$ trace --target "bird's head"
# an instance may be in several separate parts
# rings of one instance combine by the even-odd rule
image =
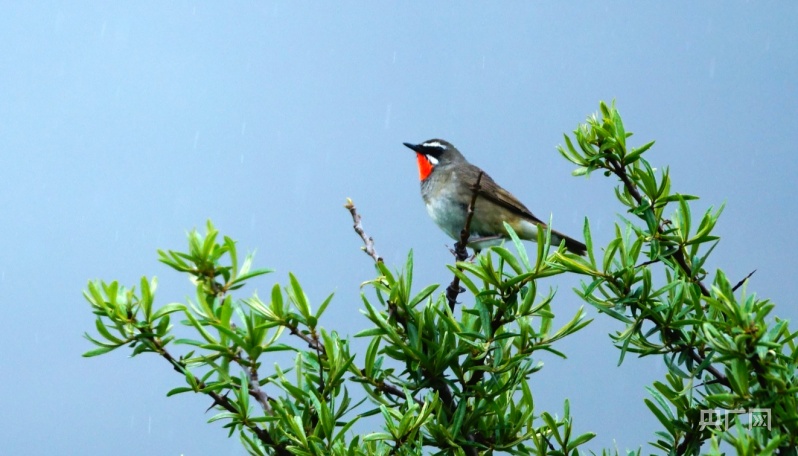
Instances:
[[[453,145],[446,141],[441,139],[431,139],[419,144],[402,143],[416,153],[420,180],[423,181],[427,179],[437,167],[446,165],[464,160],[463,156]]]

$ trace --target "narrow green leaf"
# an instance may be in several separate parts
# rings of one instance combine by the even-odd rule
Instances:
[[[525,248],[524,247],[522,242],[515,231],[513,229],[507,222],[503,222],[505,229],[510,236],[513,243],[520,258],[522,263],[527,271],[532,270],[532,266],[531,265]]]
[[[316,319],[320,319],[325,310],[332,300],[335,293],[331,293],[322,303],[317,311],[315,315]]]
[[[675,435],[675,430],[673,422],[649,399],[645,398],[644,401],[646,405],[660,422],[668,431],[671,435]]]
[[[238,285],[252,278],[274,272],[275,271],[271,269],[262,268],[260,269],[254,270],[236,277],[236,279],[231,282],[231,285]]]
[[[120,346],[103,346],[87,352],[83,353],[82,357],[92,357],[104,354],[109,352],[119,347]]]
[[[311,314],[310,305],[302,288],[293,273],[289,273],[289,277],[292,294],[291,297],[293,302],[303,317],[308,318]]]
[[[185,305],[180,303],[170,303],[158,309],[152,316],[152,321],[155,321],[166,315],[176,312],[182,311],[186,311],[187,309]]]

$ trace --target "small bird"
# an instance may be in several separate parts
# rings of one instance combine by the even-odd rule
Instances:
[[[467,215],[467,210],[473,195],[473,188],[482,169],[468,162],[453,144],[441,139],[432,139],[419,144],[403,143],[416,153],[422,195],[427,211],[435,223],[451,238],[459,240],[461,231],[464,227]],[[469,246],[478,251],[488,246],[499,244],[509,236],[502,222],[507,222],[522,240],[537,241],[538,228],[548,229],[547,225],[537,217],[512,194],[500,186],[487,174],[483,172],[470,226]],[[555,230],[551,230],[551,243],[558,246],[564,240],[566,249],[578,255],[586,254],[586,245]]]

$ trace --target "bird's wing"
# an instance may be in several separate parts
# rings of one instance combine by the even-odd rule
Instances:
[[[531,211],[510,193],[497,184],[487,173],[483,173],[480,183],[480,187],[479,196],[485,199],[493,202],[523,217],[528,219],[534,223],[545,227],[547,225],[530,212]],[[473,181],[475,182],[479,171],[477,168]]]

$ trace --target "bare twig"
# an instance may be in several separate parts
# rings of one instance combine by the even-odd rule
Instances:
[[[736,291],[736,290],[744,284],[753,274],[757,272],[757,270],[755,269],[742,279],[732,288],[732,292]]]
[[[260,387],[257,368],[254,363],[248,371],[249,387],[250,394],[252,395],[261,406],[264,412],[269,415],[273,415],[272,409],[268,402],[269,398],[268,396]]]
[[[347,197],[347,203],[343,206],[351,213],[354,223],[354,229],[364,242],[363,250],[377,263],[382,263],[383,259],[379,256],[374,248],[374,239],[366,234],[361,222],[361,217],[357,212],[356,208],[352,200]],[[386,382],[380,383],[372,383],[372,385],[384,393],[391,395],[398,398],[402,398],[405,396],[404,391],[393,385]],[[309,346],[325,354],[324,346],[310,338],[302,334],[294,328],[290,328],[292,333],[297,335],[307,342]],[[422,406],[425,405],[423,401],[417,398],[412,398],[415,403]],[[406,323],[400,317],[398,320],[406,328]],[[360,372],[365,376],[364,371]]]
[[[356,208],[353,202],[350,198],[347,198],[347,203],[343,206],[348,210],[352,216],[354,223],[353,227],[355,231],[361,238],[364,242],[364,247],[361,248],[377,263],[382,263],[383,259],[378,255],[374,247],[374,243],[373,238],[367,235],[364,230],[361,223],[361,217],[357,212]]]
[[[386,382],[384,382],[379,385],[378,389],[383,392],[391,395],[397,397],[404,397],[404,392],[395,386]],[[424,406],[425,405],[424,401],[414,397],[411,397],[413,401],[420,406]]]
[[[292,324],[284,323],[283,326],[289,329],[291,335],[295,335],[307,343],[308,347],[326,354],[324,347],[320,344],[318,340],[315,340],[302,332],[296,324],[290,325]]]
[[[467,210],[467,214],[464,227],[461,231],[459,241],[455,243],[454,253],[457,261],[464,261],[468,258],[467,247],[468,240],[470,236],[470,227],[473,216],[476,201],[480,188],[480,183],[484,172],[480,171],[472,190],[473,191],[471,200]],[[456,274],[453,280],[446,289],[446,297],[451,311],[454,311],[458,296],[462,291],[459,278]]]
[[[422,369],[423,374],[432,389],[437,392],[448,416],[452,416],[457,407],[451,390],[447,384],[430,373],[426,369]],[[361,219],[351,199],[347,199],[347,203],[344,207],[349,210],[355,223],[354,229],[364,242],[364,251],[378,263],[383,261],[374,249],[373,239],[365,233],[361,223]],[[460,242],[456,243],[456,255],[460,262],[468,258],[466,247],[469,235],[468,231],[470,223],[482,173],[480,173],[474,188],[474,195],[470,204],[465,227],[461,233]],[[384,382],[380,383],[370,381],[371,385],[383,392],[398,398],[404,397],[404,392],[397,387]],[[407,321],[398,314],[395,314],[396,321],[407,331]],[[463,448],[469,456],[478,454],[475,448]],[[454,295],[455,300],[459,290],[459,280],[456,279],[455,289],[458,290]],[[425,403],[419,399],[411,398],[414,402],[420,405]],[[450,308],[454,307],[450,300]],[[365,376],[364,371],[360,373]],[[447,290],[447,300],[449,294]]]

